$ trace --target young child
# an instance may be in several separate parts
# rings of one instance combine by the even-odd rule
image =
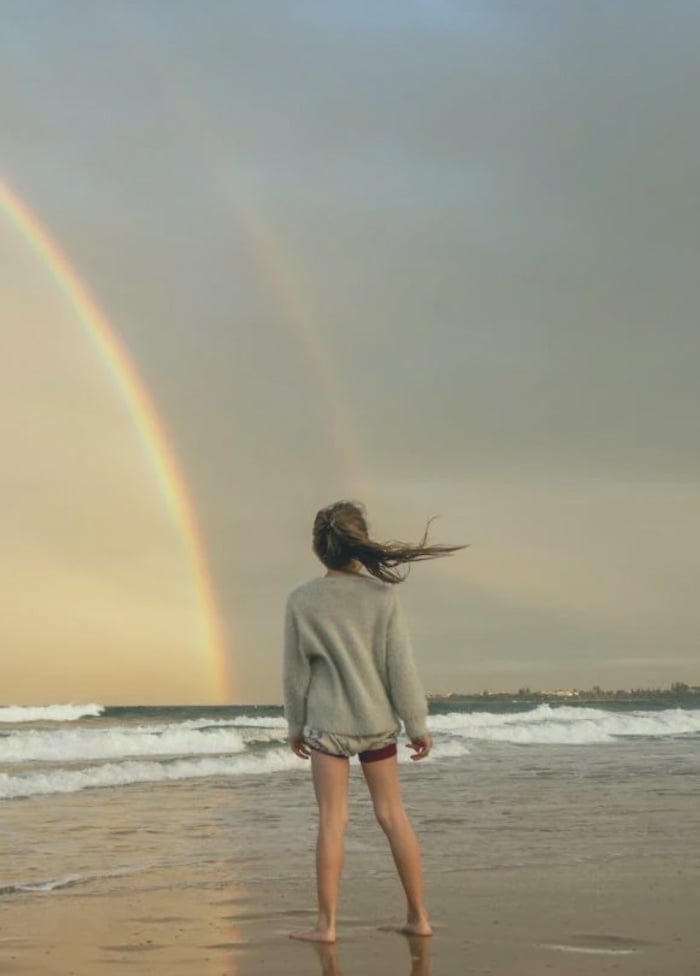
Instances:
[[[465,547],[427,544],[427,529],[419,544],[380,543],[370,539],[362,505],[341,500],[317,512],[313,529],[313,549],[327,573],[295,588],[288,598],[285,617],[284,692],[290,747],[301,759],[311,759],[312,777],[319,810],[319,825],[316,852],[318,919],[315,929],[292,934],[292,938],[331,943],[336,940],[336,915],[344,852],[350,756],[358,754],[378,821],[387,836],[407,901],[407,918],[404,933],[429,937],[432,932],[424,902],[419,845],[402,803],[397,762],[397,737],[402,720],[416,761],[429,755],[433,743],[426,727],[427,705],[413,659],[408,629],[393,585],[405,579],[397,566],[446,555]]]

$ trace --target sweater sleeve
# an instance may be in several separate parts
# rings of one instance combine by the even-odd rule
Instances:
[[[387,670],[389,686],[388,691],[394,709],[404,723],[407,735],[411,738],[426,734],[427,705],[422,685],[414,661],[409,631],[402,607],[395,593],[392,592],[392,603],[389,617],[387,635]]]
[[[310,681],[310,667],[309,662],[300,645],[297,626],[290,599],[288,600],[285,612],[283,678],[285,716],[288,724],[289,740],[301,738],[306,715],[306,698]]]

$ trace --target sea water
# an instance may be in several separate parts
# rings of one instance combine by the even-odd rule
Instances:
[[[286,726],[279,706],[104,707],[88,704],[0,708],[0,898],[68,897],[77,890],[101,893],[137,886],[225,885],[244,870],[247,882],[266,881],[286,871],[291,878],[310,873],[315,823],[308,767],[285,746]],[[426,761],[411,763],[409,749],[399,748],[405,801],[422,839],[428,874],[472,870],[557,863],[580,868],[593,859],[642,858],[662,849],[667,860],[698,858],[700,799],[700,709],[659,701],[583,704],[431,703],[430,727],[434,737],[434,752]],[[373,852],[383,848],[357,764],[353,763],[348,863],[355,854],[371,874],[394,870],[388,859],[378,861]]]

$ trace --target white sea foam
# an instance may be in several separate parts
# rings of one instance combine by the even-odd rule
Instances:
[[[190,728],[217,727],[268,728],[286,729],[287,723],[284,716],[256,716],[244,714],[231,719],[206,718],[186,720],[180,724]]]
[[[115,759],[140,756],[211,755],[242,752],[245,748],[241,732],[235,729],[214,729],[202,731],[173,724],[163,727],[161,731],[145,726],[129,729],[124,727],[84,728],[48,730],[21,730],[0,739],[0,763],[24,763],[32,761],[57,762]]]
[[[218,755],[212,757],[172,759],[161,761],[135,761],[111,762],[80,769],[69,767],[17,774],[0,773],[0,799],[22,798],[42,794],[71,793],[93,788],[123,786],[207,777],[269,774],[290,770],[301,770],[305,767],[288,749],[278,748],[240,754],[245,746],[239,742],[239,754],[229,757]],[[469,748],[459,741],[446,739],[436,745],[428,761],[460,757],[469,754]],[[410,762],[411,752],[403,748],[399,753],[401,764]],[[104,738],[116,748],[119,739]]]
[[[43,893],[75,886],[83,880],[83,876],[75,874],[55,879],[49,879],[45,881],[32,883],[28,882],[24,883],[20,882],[13,884],[8,884],[0,886],[0,894],[12,894],[22,892],[39,892]]]
[[[97,704],[57,704],[46,706],[8,706],[0,707],[0,723],[15,723],[45,721],[54,721],[58,722],[71,721],[76,721],[84,717],[97,716],[103,713],[104,706]]]
[[[10,882],[0,883],[0,895],[23,893],[45,893],[91,882],[97,880],[134,874],[144,868],[132,868],[118,868],[103,872],[83,874],[72,874],[57,878],[52,878],[40,881]]]
[[[621,948],[591,947],[562,944],[541,944],[545,948],[570,953],[593,955],[598,955],[619,956],[636,954],[639,950],[636,948]]]
[[[108,763],[83,769],[64,769],[14,775],[0,773],[0,798],[8,799],[28,797],[40,794],[72,793],[87,789],[182,780],[196,778],[264,774],[300,768],[300,762],[289,750],[275,749],[260,755],[173,760],[168,762],[146,761],[129,761],[118,763]]]
[[[470,754],[471,750],[460,742],[453,740],[447,740],[434,743],[433,749],[426,761],[435,760],[446,758],[458,758]],[[410,758],[411,752],[406,750]]]
[[[432,731],[466,739],[486,740],[526,744],[530,743],[551,744],[586,744],[607,743],[629,736],[656,738],[700,733],[700,711],[679,708],[659,710],[636,710],[624,713],[589,707],[553,706],[542,704],[528,711],[503,713],[483,712],[456,712],[431,716],[429,724]]]

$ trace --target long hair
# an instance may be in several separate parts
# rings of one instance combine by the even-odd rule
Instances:
[[[354,560],[359,561],[370,574],[388,583],[400,583],[407,577],[410,563],[445,556],[467,547],[463,545],[453,546],[427,543],[428,532],[432,519],[428,520],[423,536],[417,544],[410,544],[394,541],[381,543],[370,538],[364,507],[361,503],[343,500],[331,504],[321,509],[316,515],[313,527],[313,552],[328,569],[342,569]],[[397,567],[407,564],[406,572],[401,572]]]

